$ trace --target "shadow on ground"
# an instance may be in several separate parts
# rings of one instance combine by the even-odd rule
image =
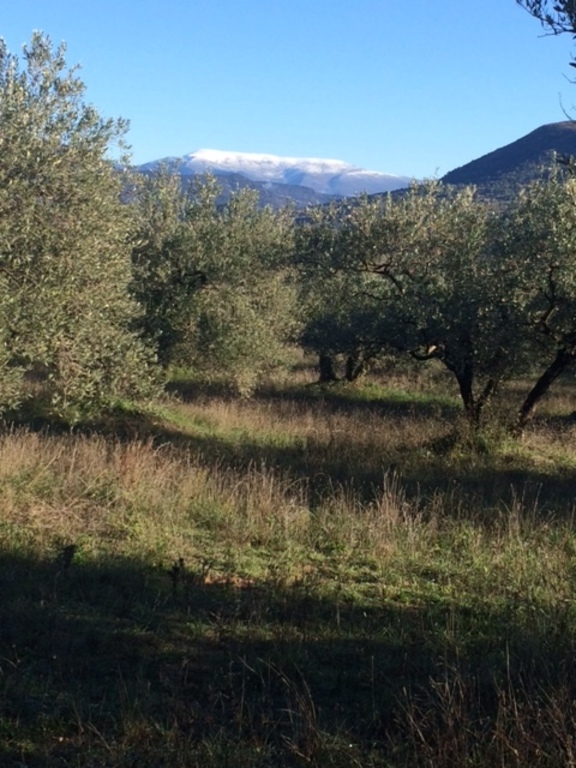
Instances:
[[[416,415],[422,417],[440,417],[448,420],[457,418],[461,411],[459,404],[448,402],[446,397],[428,395],[419,399],[403,393],[391,394],[386,396],[375,395],[368,390],[343,382],[337,382],[333,384],[320,385],[315,383],[292,388],[261,387],[256,394],[259,402],[291,403],[321,406],[326,412],[352,414],[366,412],[403,418],[412,418]],[[178,381],[169,383],[166,388],[168,393],[177,397],[183,402],[189,403],[216,398],[233,401],[239,397],[223,385],[191,381]]]
[[[249,433],[223,437],[208,433],[204,430],[183,432],[166,424],[143,424],[143,435],[151,434],[156,442],[165,442],[192,452],[202,463],[244,471],[249,467],[260,466],[286,473],[306,484],[312,506],[319,504],[339,486],[349,487],[367,502],[379,494],[389,475],[397,475],[410,500],[418,500],[425,506],[442,495],[451,501],[446,507],[459,515],[493,513],[495,508],[524,510],[533,515],[572,516],[574,501],[574,471],[569,467],[555,466],[549,462],[538,463],[513,452],[504,455],[493,446],[482,444],[479,451],[462,442],[460,406],[447,404],[443,398],[400,401],[394,397],[367,400],[350,398],[350,391],[337,387],[315,385],[286,392],[269,389],[258,393],[258,401],[277,406],[280,417],[289,403],[318,408],[321,413],[347,414],[353,424],[355,414],[374,414],[376,429],[379,417],[390,419],[397,423],[404,420],[430,422],[445,426],[438,439],[424,440],[416,447],[398,447],[388,451],[370,450],[344,431],[332,434],[328,442],[309,438],[283,445],[259,442]],[[193,383],[181,383],[173,387],[184,402],[232,397],[221,389]],[[569,429],[575,420],[570,416],[536,417],[532,428]]]
[[[224,437],[204,428],[179,428],[162,419],[139,413],[115,413],[94,423],[73,428],[75,433],[98,434],[115,441],[151,440],[158,445],[168,445],[176,452],[182,451],[204,465],[243,472],[255,468],[278,471],[305,484],[311,507],[320,504],[339,487],[352,488],[358,497],[368,503],[379,494],[390,475],[397,476],[409,499],[425,507],[441,498],[448,500],[445,509],[459,515],[493,515],[495,509],[522,509],[532,515],[571,516],[574,503],[574,471],[568,467],[555,467],[550,462],[538,464],[513,452],[506,457],[499,451],[472,452],[460,444],[454,428],[461,415],[459,408],[431,398],[426,401],[399,401],[391,397],[377,400],[350,399],[350,393],[338,387],[319,387],[315,385],[288,392],[271,389],[259,392],[257,400],[278,407],[279,415],[285,414],[286,403],[320,408],[322,413],[344,413],[353,419],[354,414],[374,414],[376,426],[380,415],[401,423],[403,419],[430,421],[447,425],[440,437],[413,447],[399,447],[386,451],[372,450],[343,431],[333,433],[328,441],[310,437],[288,441],[284,444],[261,440],[246,430],[233,431]],[[238,399],[222,386],[180,381],[170,386],[172,394],[177,394],[184,402]],[[67,425],[36,420],[27,423],[27,427],[49,435],[60,435],[71,430]],[[573,418],[556,416],[546,418],[546,425],[562,430],[570,428]]]
[[[232,579],[212,583],[196,569],[114,558],[85,562],[61,553],[50,561],[3,550],[0,561],[0,757],[5,768],[68,766],[151,766],[218,765],[221,758],[196,762],[191,758],[216,743],[251,745],[251,765],[355,765],[354,761],[329,762],[321,757],[330,744],[332,757],[347,745],[359,755],[385,756],[391,744],[402,744],[408,738],[403,714],[417,701],[437,702],[439,719],[460,687],[466,711],[444,713],[462,719],[461,727],[486,729],[497,720],[501,694],[516,687],[539,702],[561,687],[576,695],[574,632],[567,613],[534,622],[532,603],[519,597],[499,610],[477,609],[442,600],[411,604],[389,600],[383,583],[381,604],[368,606],[319,595],[310,583],[246,585]],[[454,681],[444,698],[438,680]],[[261,763],[254,758],[255,744],[262,751]]]

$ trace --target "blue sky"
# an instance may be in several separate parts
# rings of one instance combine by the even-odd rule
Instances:
[[[104,116],[130,119],[129,141],[135,163],[189,153],[201,148],[340,159],[367,169],[422,178],[442,174],[522,136],[541,125],[565,119],[563,109],[576,116],[576,86],[568,81],[576,71],[568,66],[573,43],[569,37],[545,37],[538,23],[510,0],[263,0],[42,0],[17,0],[0,11],[0,33],[13,53],[19,53],[35,29],[49,34],[55,44],[66,40],[68,63],[81,65],[88,99]]]

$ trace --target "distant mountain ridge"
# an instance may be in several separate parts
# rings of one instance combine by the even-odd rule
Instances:
[[[506,200],[511,198],[521,186],[541,177],[555,164],[557,156],[576,156],[576,121],[563,121],[544,125],[515,141],[451,171],[442,177],[442,183],[458,185],[472,184],[477,186],[481,195],[494,199]]]
[[[181,157],[169,157],[143,164],[136,169],[144,173],[151,173],[163,165],[180,175],[186,188],[195,177],[210,172],[215,176],[222,189],[221,202],[225,202],[235,189],[254,188],[259,194],[261,204],[277,207],[293,204],[300,208],[324,204],[331,200],[358,196],[362,193],[379,194],[394,192],[400,194],[413,181],[409,177],[364,170],[343,161],[317,158],[295,158],[264,154],[233,152],[218,150],[202,149]],[[445,174],[440,181],[452,185],[476,185],[481,196],[503,203],[512,199],[520,187],[542,176],[555,165],[557,156],[576,156],[576,121],[563,121],[544,125],[516,140]]]
[[[264,194],[273,192],[274,196],[283,195],[303,204],[325,202],[332,197],[336,198],[386,192],[407,187],[411,180],[407,177],[365,170],[339,160],[315,158],[299,158],[253,153],[229,152],[218,150],[203,149],[181,157],[169,157],[143,164],[137,169],[148,174],[164,164],[185,178],[212,172],[219,180],[229,177],[246,180]],[[286,185],[292,190],[282,190]]]

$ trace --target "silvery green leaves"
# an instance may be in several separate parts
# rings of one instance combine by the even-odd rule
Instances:
[[[133,293],[145,310],[139,324],[143,333],[156,346],[159,359],[165,367],[173,365],[185,367],[204,377],[223,377],[231,388],[248,395],[264,373],[282,363],[297,322],[290,263],[293,235],[292,212],[259,207],[256,195],[249,191],[238,191],[222,206],[218,205],[218,188],[213,178],[204,177],[188,192],[181,191],[178,179],[164,168],[157,174],[140,180],[135,198],[140,214],[141,228],[133,253],[134,268]]]
[[[152,355],[130,329],[139,310],[127,291],[131,279],[130,238],[133,227],[131,210],[120,202],[124,181],[105,154],[114,142],[121,142],[125,128],[123,121],[104,120],[83,101],[84,86],[74,70],[66,67],[63,45],[54,50],[49,38],[36,32],[20,60],[3,49],[0,66],[0,302],[3,325],[3,353],[10,364],[2,368],[0,389],[14,390],[13,367],[28,372],[42,370],[43,374],[31,387],[24,375],[18,398],[42,401],[41,409],[74,419],[98,409],[105,403],[125,396],[145,396],[153,386]]]

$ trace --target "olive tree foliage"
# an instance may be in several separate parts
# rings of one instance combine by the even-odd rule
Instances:
[[[539,20],[548,35],[570,34],[576,40],[576,4],[575,0],[516,0],[517,4],[523,8],[535,18]],[[576,56],[572,54],[572,61],[568,62],[571,66],[576,68]]]
[[[498,218],[491,208],[477,199],[473,189],[455,190],[432,182],[411,187],[405,194],[383,198],[366,198],[350,208],[333,227],[329,248],[322,248],[329,239],[322,233],[317,245],[318,264],[324,262],[327,285],[332,286],[333,275],[342,273],[354,280],[358,311],[369,307],[368,332],[382,350],[390,346],[419,360],[437,360],[455,377],[468,422],[475,429],[480,425],[482,413],[504,380],[522,369],[529,359],[522,299],[517,292],[518,274],[494,256],[494,247]]]
[[[190,235],[189,219],[199,211],[192,208],[190,199],[183,193],[180,178],[167,168],[162,168],[151,176],[140,175],[134,179],[131,195],[137,218],[132,256],[133,268],[132,293],[144,310],[137,324],[143,335],[156,349],[159,362],[165,367],[186,357],[186,343],[188,338],[192,304],[196,293],[205,282],[205,275],[200,269],[198,245]]]
[[[258,207],[258,195],[249,190],[238,191],[220,210],[212,199],[207,200],[201,196],[198,203],[201,215],[191,220],[195,239],[201,246],[201,269],[207,279],[195,305],[192,330],[193,344],[192,365],[208,376],[225,374],[240,393],[249,394],[263,374],[280,365],[286,360],[287,343],[293,338],[297,324],[293,278],[289,267],[293,236],[293,219],[291,210],[278,211]]]
[[[366,254],[365,269],[380,275],[387,286],[386,306],[389,339],[397,348],[406,350],[418,360],[438,360],[455,378],[468,422],[474,429],[480,425],[482,413],[504,380],[515,374],[525,365],[526,356],[522,301],[515,301],[517,275],[494,257],[494,237],[497,217],[491,208],[477,199],[473,189],[456,190],[433,183],[413,188],[397,201],[389,196],[378,228],[384,233],[376,239],[381,245]]]
[[[130,329],[138,308],[127,292],[131,277],[130,235],[132,224],[130,208],[120,202],[124,180],[107,157],[111,146],[122,140],[126,127],[124,121],[103,120],[94,108],[84,102],[84,86],[74,70],[66,67],[64,45],[54,49],[49,38],[37,32],[19,60],[0,43],[0,409],[15,405],[38,390],[46,408],[53,412],[81,415],[119,397],[135,398],[147,395],[155,388],[151,354]],[[43,381],[33,387],[24,381],[32,372]]]
[[[526,328],[531,340],[532,366],[537,375],[518,412],[517,429],[521,431],[533,415],[538,404],[558,377],[576,363],[576,178],[558,175],[554,178],[534,183],[523,190],[509,212],[503,218],[500,259],[516,276],[515,293],[523,304]]]
[[[155,341],[162,364],[188,367],[204,377],[224,377],[232,387],[244,394],[250,393],[261,376],[284,360],[288,341],[294,336],[296,324],[295,295],[290,267],[293,235],[292,212],[259,208],[257,195],[248,190],[236,192],[224,206],[217,205],[219,187],[209,176],[196,184],[190,195],[177,188],[179,183],[168,175],[148,181],[148,191],[144,197],[145,207],[143,236],[134,253],[135,275],[133,291],[145,308],[144,331]]]

